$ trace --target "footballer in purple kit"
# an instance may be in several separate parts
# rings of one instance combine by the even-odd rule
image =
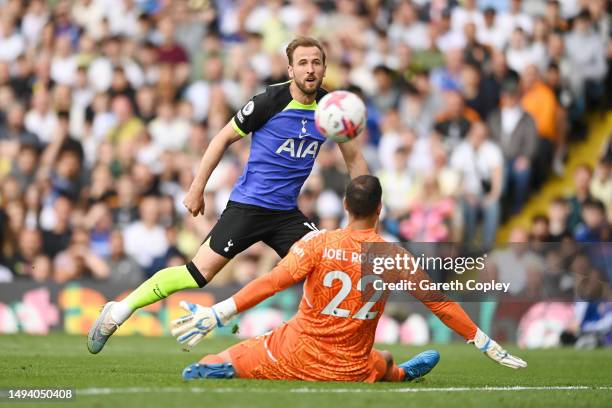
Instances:
[[[183,202],[192,215],[204,214],[204,192],[208,179],[229,146],[250,134],[252,139],[249,159],[232,192],[227,206],[192,260],[188,264],[162,269],[119,302],[108,302],[89,331],[87,345],[91,354],[100,352],[108,339],[125,320],[136,310],[165,298],[171,294],[184,289],[204,287],[233,257],[257,242],[262,241],[274,249],[282,259],[293,244],[316,227],[297,207],[297,197],[313,166],[325,138],[315,126],[314,115],[317,103],[327,93],[321,86],[326,71],[325,52],[317,40],[306,37],[295,38],[287,47],[289,82],[269,86],[264,92],[253,97],[212,140],[205,152],[194,180]],[[355,140],[338,144],[352,179],[368,172],[367,164]]]

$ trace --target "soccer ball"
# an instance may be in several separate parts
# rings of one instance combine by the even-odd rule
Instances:
[[[346,91],[335,91],[327,94],[318,102],[315,114],[315,124],[318,130],[327,138],[335,141],[339,143],[343,143],[353,139],[361,133],[365,125],[366,119],[366,108],[362,100],[356,94]]]

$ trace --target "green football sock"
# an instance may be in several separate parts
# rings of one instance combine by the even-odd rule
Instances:
[[[186,265],[170,267],[161,270],[156,273],[150,278],[144,282],[124,299],[116,304],[111,310],[111,314],[114,320],[121,325],[135,310],[159,301],[176,292],[185,289],[201,287],[189,271]]]

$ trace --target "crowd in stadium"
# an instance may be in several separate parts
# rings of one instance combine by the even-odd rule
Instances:
[[[358,138],[372,173],[380,177],[384,193],[383,229],[388,239],[424,242],[456,242],[493,247],[500,223],[519,212],[531,194],[550,178],[564,174],[568,145],[588,135],[585,113],[609,109],[610,74],[607,67],[612,53],[609,1],[601,0],[524,1],[446,0],[293,1],[274,0],[160,1],[128,0],[24,1],[0,0],[0,282],[23,277],[60,283],[85,276],[134,286],[163,266],[184,264],[192,257],[222,210],[249,154],[249,137],[232,145],[206,187],[206,215],[193,218],[181,204],[205,147],[236,111],[267,85],[288,80],[284,46],[298,34],[320,39],[327,50],[326,89],[348,89],[364,97],[368,110],[367,130]],[[612,215],[612,147],[607,146],[594,169],[585,165],[575,170],[575,191],[571,197],[559,197],[550,204],[549,214],[534,217],[531,231],[513,231],[516,240],[559,241],[565,238],[586,242],[611,240]],[[299,208],[321,228],[334,229],[343,223],[342,194],[349,177],[338,148],[331,141],[322,146],[316,166],[299,199]],[[276,263],[276,255],[261,242],[240,255],[213,283],[246,282]]]

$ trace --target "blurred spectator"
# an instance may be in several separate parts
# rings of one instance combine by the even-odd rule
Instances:
[[[189,136],[189,123],[184,119],[176,116],[173,105],[169,102],[162,102],[157,109],[157,117],[150,122],[148,128],[155,144],[159,149],[175,151],[182,150]]]
[[[84,229],[77,229],[72,233],[70,245],[64,250],[58,253],[53,259],[54,274],[53,278],[56,283],[64,283],[70,280],[86,277],[92,277],[96,279],[105,279],[109,276],[109,271],[108,267],[102,258],[95,254],[89,247],[89,233]]]
[[[472,124],[480,120],[478,113],[471,108],[466,106],[462,95],[456,91],[447,91],[444,96],[446,103],[446,108],[437,116],[434,128],[442,137],[444,142],[451,150],[464,140]]]
[[[134,287],[141,283],[145,277],[141,268],[134,258],[125,253],[123,234],[117,230],[113,230],[110,235],[110,252],[106,257],[109,273],[109,282],[118,283],[127,287]]]
[[[402,238],[414,242],[447,242],[451,240],[452,236],[453,220],[455,213],[454,202],[452,198],[446,197],[441,193],[438,180],[435,175],[430,175],[425,177],[421,190],[417,193],[415,198],[408,207],[409,217],[401,222],[399,226],[399,230]]]
[[[58,119],[56,113],[52,110],[49,98],[50,98],[48,91],[42,89],[34,92],[32,99],[32,107],[27,113],[24,120],[25,128],[36,135],[42,143],[46,144],[50,143],[52,137],[58,126]]]
[[[445,66],[437,68],[431,72],[431,83],[437,90],[446,91],[454,91],[460,89],[461,77],[461,69],[463,65],[463,54],[461,48],[454,48],[445,53]]]
[[[411,177],[407,167],[408,161],[408,148],[402,145],[398,145],[393,155],[393,168],[388,170],[383,170],[377,174],[380,180],[384,193],[383,198],[383,202],[393,218],[398,218],[406,214],[414,194],[414,182]]]
[[[33,229],[24,229],[19,232],[17,250],[11,262],[11,268],[16,276],[26,277],[30,277],[36,281],[41,282],[51,277],[50,259],[43,253],[42,238],[39,230]]]
[[[53,203],[49,213],[48,229],[43,229],[43,243],[44,253],[53,258],[60,252],[66,249],[69,245],[72,234],[72,229],[70,223],[71,212],[73,209],[73,202],[68,198],[64,196],[58,196]]]
[[[462,7],[454,7],[451,14],[451,21],[452,29],[456,31],[462,31],[466,25],[471,23],[476,25],[478,27],[482,27],[484,24],[484,19],[481,10],[477,9],[476,0],[465,0],[462,5]]]
[[[13,61],[25,51],[25,40],[19,31],[15,29],[15,23],[12,16],[8,15],[3,15],[0,21],[0,60],[7,61]]]
[[[12,141],[20,144],[33,146],[34,147],[38,147],[40,143],[38,137],[33,133],[27,130],[26,130],[24,121],[25,111],[22,105],[18,103],[15,103],[8,108],[6,114],[6,124],[0,128],[0,141]]]
[[[575,231],[575,238],[577,242],[589,242],[593,243],[598,242],[609,242],[612,238],[612,232],[609,224],[606,218],[606,211],[604,205],[601,201],[593,199],[587,199],[581,206],[583,223],[578,225]]]
[[[125,252],[134,258],[145,271],[152,269],[154,258],[165,254],[168,248],[168,245],[164,228],[159,223],[159,203],[157,198],[152,196],[148,196],[144,198],[139,206],[139,213],[140,219],[129,224],[123,232],[125,245]]]
[[[529,42],[525,33],[522,28],[515,28],[510,38],[508,46],[506,50],[506,56],[508,67],[517,72],[521,73],[530,65],[538,64],[540,55],[539,56]]]
[[[507,40],[507,34],[506,29],[503,25],[499,23],[500,18],[494,8],[486,8],[483,13],[483,25],[477,28],[477,34],[478,41],[491,49],[503,49]]]
[[[481,43],[477,36],[477,28],[475,23],[470,22],[470,23],[465,24],[464,31],[465,42],[464,51],[464,59],[466,63],[480,65],[488,64],[490,57],[490,52],[488,47]]]
[[[112,208],[113,222],[120,227],[126,226],[133,222],[137,219],[138,215],[137,198],[134,183],[129,175],[124,175],[117,180],[117,198],[116,202]]]
[[[423,137],[428,135],[434,124],[436,116],[444,104],[442,94],[433,87],[426,72],[415,74],[412,80],[412,87],[407,87],[400,102],[399,109],[402,123],[406,126],[416,131],[419,136]]]
[[[510,10],[507,12],[500,15],[499,22],[500,26],[506,31],[507,38],[509,38],[513,30],[518,27],[528,33],[531,33],[533,24],[532,17],[523,12],[522,8],[523,4],[523,0],[510,0]]]
[[[540,244],[546,243],[551,241],[550,230],[550,223],[549,219],[546,215],[542,214],[535,214],[531,219],[531,227],[529,233],[529,242],[532,244],[531,247],[537,249],[535,250],[541,249]]]
[[[520,104],[520,96],[517,82],[510,80],[506,80],[503,85],[501,96],[501,107],[493,112],[489,118],[488,123],[491,133],[491,139],[499,145],[503,153],[506,165],[504,181],[506,191],[512,199],[512,213],[519,212],[529,193],[532,167],[536,157],[538,142],[538,136],[535,123],[531,116],[523,110]]]
[[[567,53],[570,61],[571,67],[570,83],[572,87],[574,94],[585,97],[589,101],[593,100],[600,97],[602,89],[597,85],[603,78],[606,72],[605,49],[604,44],[598,34],[592,30],[591,18],[589,12],[585,10],[577,15],[573,23],[573,29],[565,38]]]
[[[559,0],[547,0],[544,17],[546,21],[553,31],[565,32],[568,28],[568,22],[564,20],[561,14],[561,9]]]
[[[377,65],[373,71],[376,84],[376,92],[372,98],[374,105],[381,111],[387,111],[390,109],[396,109],[399,101],[399,90],[394,84],[393,71],[388,67],[384,65]]]
[[[125,141],[129,142],[134,140],[139,133],[144,129],[143,122],[133,115],[133,108],[128,97],[121,95],[114,98],[112,104],[112,110],[115,116],[117,124],[109,131],[107,137],[115,145]]]
[[[486,263],[486,280],[494,280],[510,284],[509,293],[513,295],[523,295],[528,299],[540,299],[541,295],[539,292],[540,286],[538,277],[542,274],[544,265],[542,258],[531,250],[528,244],[528,232],[521,228],[516,228],[511,231],[508,247],[501,249],[496,249],[490,255]]]
[[[568,203],[563,197],[556,197],[549,205],[548,211],[549,229],[549,237],[551,242],[560,242],[564,237],[571,236],[568,226],[568,219],[570,211]]]
[[[407,1],[401,1],[393,14],[392,22],[389,27],[388,32],[389,37],[393,45],[396,46],[401,43],[406,44],[412,49],[417,50],[421,50],[429,48],[430,39],[427,33],[427,26],[419,20],[417,11],[412,3]]]
[[[482,120],[486,120],[490,112],[495,109],[498,102],[494,89],[494,85],[490,79],[486,78],[482,78],[479,67],[472,63],[466,63],[462,70],[462,87],[461,91],[465,100],[466,105],[477,113]]]
[[[483,248],[491,248],[494,242],[500,218],[500,198],[502,190],[503,170],[504,161],[501,150],[495,143],[488,139],[488,130],[482,122],[475,122],[471,127],[467,139],[460,144],[453,153],[450,160],[451,166],[461,173],[462,181],[462,201],[464,224],[464,235],[463,242],[467,245],[473,242],[476,235],[476,227],[479,214],[482,213],[483,225],[481,244]]]
[[[607,216],[608,222],[612,224],[612,154],[601,158],[593,176],[591,182],[589,189],[591,195],[603,203],[607,203]]]
[[[521,101],[523,109],[532,116],[535,121],[536,127],[540,136],[534,165],[534,180],[537,186],[541,185],[547,176],[554,157],[556,148],[562,145],[562,139],[558,132],[557,111],[558,105],[554,94],[551,89],[540,80],[540,76],[536,66],[532,64],[527,66],[522,73],[521,82],[523,90],[523,95]]]
[[[22,192],[25,192],[28,187],[34,182],[36,175],[36,170],[39,154],[37,147],[34,145],[26,143],[22,143],[11,171],[11,176],[17,180],[20,186]]]
[[[104,202],[100,202],[93,205],[85,216],[85,226],[89,232],[90,238],[90,242],[89,246],[93,253],[103,258],[108,256],[111,250],[111,233],[113,225],[112,222],[112,217],[108,207]]]
[[[173,64],[171,65],[186,63],[188,62],[188,57],[182,46],[175,41],[175,29],[174,24],[170,18],[164,18],[158,23],[159,34],[161,39],[158,51],[158,58],[159,62],[164,63]]]
[[[569,198],[569,204],[570,208],[569,217],[567,223],[570,231],[574,231],[575,227],[583,221],[582,216],[582,206],[591,197],[590,192],[590,185],[592,178],[592,169],[589,165],[583,164],[577,166],[574,171],[574,184],[575,194]]]

